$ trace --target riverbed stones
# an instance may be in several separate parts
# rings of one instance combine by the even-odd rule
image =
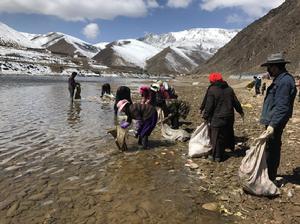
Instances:
[[[42,192],[37,194],[36,194],[29,197],[29,200],[34,201],[40,201],[46,198],[49,194],[49,192]]]
[[[107,195],[103,195],[101,198],[103,201],[108,202],[112,202],[113,200],[113,196],[109,194],[105,194]]]
[[[17,210],[19,207],[19,202],[17,202],[13,204],[8,210],[6,215],[8,216],[6,217],[11,217],[15,215],[17,211]]]
[[[219,207],[217,203],[213,202],[209,203],[206,203],[202,205],[202,209],[203,208],[210,211],[214,211],[215,212],[219,210]]]

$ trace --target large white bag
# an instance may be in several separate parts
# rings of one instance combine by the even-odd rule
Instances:
[[[280,194],[280,190],[276,186],[269,178],[266,160],[266,138],[263,138],[264,133],[258,138],[260,139],[254,142],[254,143],[247,152],[241,163],[239,170],[239,177],[241,181],[243,189],[247,192],[260,196],[274,196]]]
[[[163,137],[168,140],[173,141],[177,141],[184,142],[190,139],[190,134],[186,131],[182,129],[173,129],[167,124],[162,124],[162,127],[161,132]]]
[[[200,157],[209,154],[212,148],[210,141],[209,133],[209,129],[208,124],[204,123],[203,123],[199,126],[198,126],[191,136],[191,138],[189,142],[189,151],[188,155],[193,158],[198,157]]]

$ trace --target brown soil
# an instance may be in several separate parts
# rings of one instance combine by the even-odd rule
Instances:
[[[238,223],[290,223],[300,223],[300,171],[299,146],[300,142],[299,138],[300,120],[300,104],[296,98],[293,118],[289,122],[284,132],[280,167],[278,173],[279,176],[283,177],[283,182],[285,185],[281,187],[282,195],[276,198],[270,199],[271,198],[253,196],[244,193],[240,186],[237,173],[242,159],[254,138],[258,137],[264,128],[259,123],[259,118],[263,101],[263,96],[253,97],[255,90],[249,91],[245,87],[249,81],[231,81],[232,86],[242,104],[250,104],[252,107],[244,107],[245,118],[244,123],[238,114],[236,117],[235,130],[236,139],[241,145],[237,146],[234,152],[227,151],[227,158],[224,162],[220,163],[209,162],[204,159],[193,159],[194,162],[198,164],[200,168],[192,173],[202,179],[201,186],[204,192],[209,192],[215,195],[215,198],[221,208],[220,211],[224,214],[231,214],[239,218]],[[194,127],[201,122],[200,116],[198,112],[199,105],[203,95],[203,87],[205,80],[193,88],[180,89],[180,96],[184,96],[185,99],[195,102],[189,118],[194,123],[190,126]],[[194,81],[186,81],[191,83]]]

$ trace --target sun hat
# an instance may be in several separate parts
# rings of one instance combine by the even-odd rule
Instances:
[[[286,64],[291,62],[285,60],[282,53],[274,53],[276,54],[272,54],[268,57],[266,62],[260,65],[263,66],[261,67],[267,66],[271,64]]]
[[[169,86],[167,82],[163,82],[164,89],[167,90],[169,89]]]
[[[219,81],[223,81],[222,74],[217,72],[215,73],[211,73],[209,76],[209,81],[212,83]]]
[[[158,85],[159,83],[159,86],[163,85],[163,81],[162,80],[158,80],[157,83]]]
[[[117,103],[118,112],[121,112],[125,106],[125,105],[129,103],[129,101],[125,99],[121,100]]]
[[[150,89],[155,92],[158,92],[160,88],[160,85],[157,83],[153,83],[155,84],[151,84]]]

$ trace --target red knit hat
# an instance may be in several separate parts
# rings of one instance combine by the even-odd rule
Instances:
[[[220,73],[211,73],[209,76],[209,81],[212,83],[219,81],[223,81],[222,74]]]

